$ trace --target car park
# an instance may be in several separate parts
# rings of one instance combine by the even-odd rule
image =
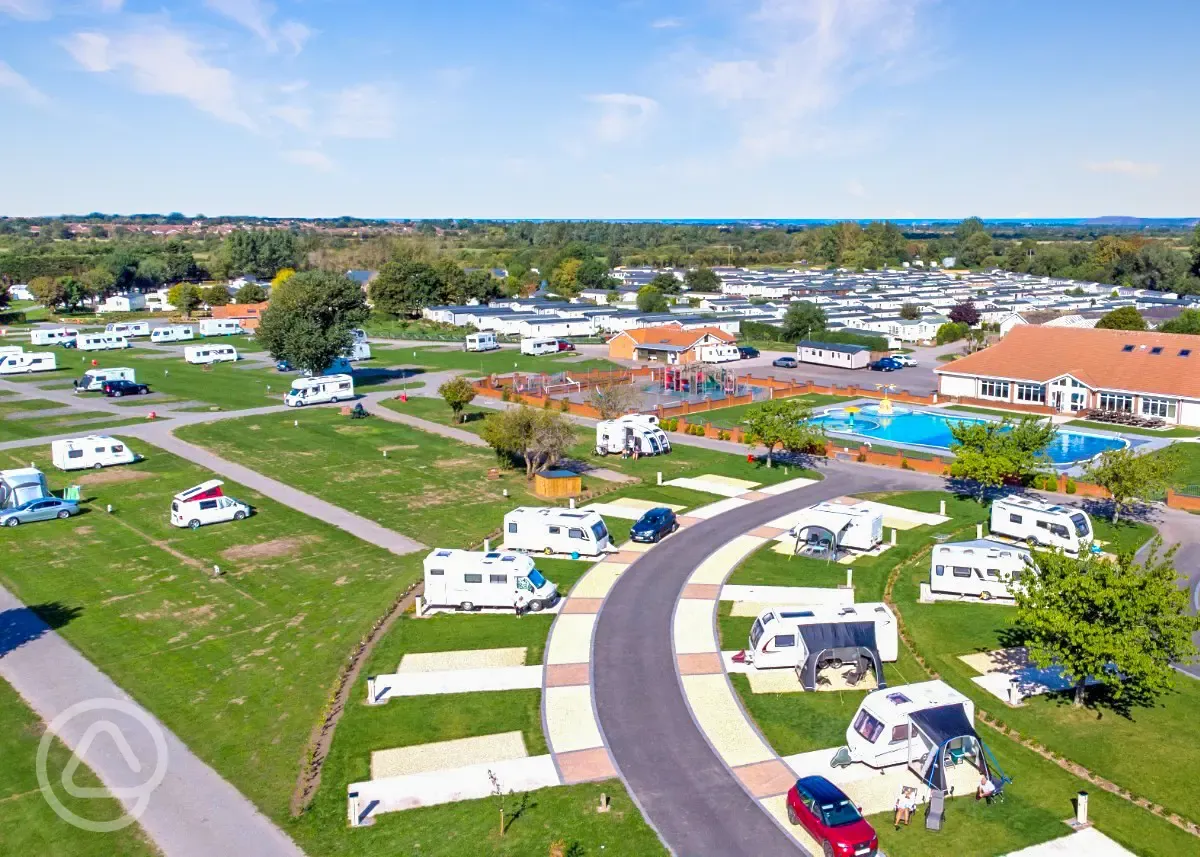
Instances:
[[[851,857],[874,857],[878,852],[878,837],[872,826],[864,819],[858,807],[838,786],[821,776],[807,776],[799,779],[789,790],[786,797],[788,818],[791,824],[803,826],[821,846],[825,856],[844,855]]]
[[[104,383],[102,389],[105,396],[112,398],[119,398],[130,395],[145,395],[151,392],[149,385],[137,383],[133,381],[124,379],[114,379]]]
[[[890,372],[899,370],[903,368],[902,364],[889,357],[884,357],[869,364],[869,368],[873,371],[877,371]]]
[[[631,540],[635,542],[655,543],[679,529],[676,514],[669,507],[656,507],[647,511],[633,524],[630,534]]]
[[[739,346],[738,350],[741,359],[751,359],[760,356],[759,350],[750,346]]]
[[[778,358],[773,361],[772,366],[779,368],[797,368],[799,364],[796,358],[788,356],[784,356]]]
[[[52,497],[41,497],[0,512],[0,525],[10,527],[25,523],[56,519],[65,519],[79,513],[79,506],[75,502]]]

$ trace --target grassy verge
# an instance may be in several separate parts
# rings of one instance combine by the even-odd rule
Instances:
[[[1171,485],[1178,490],[1187,490],[1193,493],[1200,492],[1200,444],[1186,443],[1175,443],[1163,450],[1150,453],[1152,455],[1171,455],[1175,460],[1175,464],[1172,470],[1170,478]]]
[[[1163,430],[1156,430],[1108,423],[1083,420],[1071,420],[1066,425],[1074,427],[1126,434],[1142,435],[1149,437],[1162,437],[1171,438],[1200,436],[1200,431],[1180,427]]]
[[[28,439],[69,432],[83,420],[109,418],[103,422],[90,423],[77,427],[81,435],[141,420],[124,419],[120,416],[103,411],[80,411],[64,414],[24,417],[25,414],[62,407],[59,403],[48,400],[9,397],[0,402],[0,442]],[[21,418],[11,418],[21,414]]]
[[[554,373],[571,372],[584,373],[591,369],[607,370],[618,369],[618,365],[603,359],[573,360],[570,352],[539,356],[524,355],[514,348],[477,353],[464,351],[460,348],[442,347],[393,348],[372,346],[373,360],[379,365],[413,365],[435,370],[460,370],[469,375],[505,374],[515,371]]]
[[[688,422],[710,423],[715,427],[728,429],[741,426],[749,409],[756,406],[752,404],[721,408],[716,408],[710,411],[698,412],[687,416]],[[813,408],[821,407],[852,400],[847,397],[819,394],[810,394],[794,398]]]

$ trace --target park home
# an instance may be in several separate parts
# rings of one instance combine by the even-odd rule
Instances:
[[[146,301],[144,296],[138,292],[129,294],[108,296],[97,308],[98,313],[123,312],[136,312],[146,308]]]
[[[465,338],[464,349],[469,352],[481,352],[495,350],[500,347],[497,341],[495,333],[490,331],[468,334]]]
[[[187,341],[195,339],[195,330],[192,326],[186,325],[168,325],[155,328],[151,333],[151,341],[156,343],[165,342]]]
[[[557,338],[546,338],[536,339],[530,338],[528,339],[522,339],[520,347],[521,353],[525,355],[538,356],[548,354],[556,354],[559,350]]]
[[[637,450],[639,455],[653,455],[669,453],[672,447],[666,434],[658,425],[657,418],[652,415],[630,414],[613,420],[599,421],[596,426],[596,452],[601,455],[616,454]]]
[[[1088,548],[1094,537],[1089,517],[1086,513],[1078,509],[1045,502],[1037,498],[1013,496],[995,500],[992,505],[989,525],[991,533],[1007,536],[1044,547],[1059,548],[1069,553],[1077,553]]]
[[[239,359],[236,349],[229,345],[199,345],[197,346],[185,346],[184,353],[186,362],[193,364],[211,364],[219,362],[235,362]]]
[[[39,346],[62,344],[77,339],[78,331],[66,328],[54,328],[52,329],[35,329],[30,332],[31,344]]]
[[[796,540],[796,551],[821,552],[832,550],[835,554],[842,549],[869,551],[881,543],[883,532],[883,517],[881,512],[869,506],[823,502],[799,511],[790,533]]]
[[[242,520],[250,514],[251,509],[249,505],[223,494],[221,480],[210,480],[174,496],[171,506],[170,523],[177,527],[186,527],[194,530],[203,525],[232,520]]]
[[[239,334],[244,332],[238,320],[234,319],[202,319],[199,323],[199,331],[201,336],[225,336]]]
[[[119,334],[127,337],[148,336],[151,334],[150,327],[148,322],[144,321],[140,322],[116,323],[108,323],[105,328],[105,332],[111,334]]]
[[[14,354],[0,355],[0,375],[24,374],[42,371],[51,371],[57,369],[56,356],[53,352],[20,352]]]
[[[870,351],[866,346],[810,341],[802,341],[797,345],[796,354],[798,362],[852,369],[865,369],[870,361]]]
[[[129,341],[124,335],[107,333],[99,334],[92,334],[82,333],[77,338],[77,348],[83,351],[114,350],[123,349],[131,347]]]
[[[73,382],[75,392],[87,392],[102,391],[104,383],[115,380],[124,380],[136,383],[136,374],[134,369],[122,367],[123,368],[92,369],[85,372],[83,376]]]
[[[477,552],[453,549],[435,549],[424,560],[424,601],[431,606],[456,607],[468,611],[483,607],[514,608],[521,594],[529,611],[538,612],[554,605],[559,599],[557,587],[536,568],[533,559],[525,555],[505,551]]]
[[[7,470],[0,470],[0,509],[14,508],[30,501],[53,496],[49,490],[43,473],[34,467]]]
[[[353,379],[347,373],[295,379],[284,400],[289,407],[299,407],[312,404],[331,403],[353,399],[355,395]]]
[[[741,354],[737,346],[733,344],[716,344],[700,346],[698,353],[700,361],[706,363],[720,363],[737,361],[741,359]]]
[[[562,508],[518,507],[504,516],[504,545],[505,550],[515,550],[590,556],[597,556],[612,549],[610,538],[604,521],[597,512]]]
[[[52,462],[58,468],[65,471],[94,468],[99,469],[105,467],[133,463],[140,458],[123,443],[109,436],[89,436],[81,438],[53,441],[51,445],[52,451]]]
[[[1011,587],[1017,584],[1023,575],[1034,571],[1030,551],[1006,543],[984,539],[935,545],[932,552],[929,586],[933,593],[954,594],[988,600],[995,598],[1012,599]]]

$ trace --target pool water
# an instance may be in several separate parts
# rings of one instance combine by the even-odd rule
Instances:
[[[893,416],[879,414],[877,406],[865,406],[861,413],[851,415],[840,409],[828,411],[813,418],[811,422],[823,426],[829,433],[851,435],[881,442],[893,442],[949,451],[953,440],[950,428],[952,424],[989,421],[969,417],[949,416],[942,414],[897,407]],[[1088,460],[1108,450],[1123,447],[1126,443],[1118,438],[1060,429],[1045,452],[1054,464],[1067,464]]]

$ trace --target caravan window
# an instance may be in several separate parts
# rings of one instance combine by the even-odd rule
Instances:
[[[1010,513],[1009,518],[1010,523],[1022,524],[1022,516],[1015,514]]]
[[[569,538],[574,539],[579,539],[581,540],[585,538],[583,530],[578,528],[570,528],[568,531]]]
[[[73,450],[68,450],[68,458],[81,458],[83,455],[83,449],[77,449]]]
[[[444,569],[430,569],[428,573],[432,576],[444,576]]]
[[[529,573],[528,578],[533,585],[538,588],[542,587],[546,582],[545,577],[535,568]]]
[[[968,578],[972,576],[972,569],[965,567],[952,567],[952,572],[954,577],[963,578]]]
[[[986,569],[986,577],[996,580],[1001,580],[1001,571],[998,569]]]
[[[508,533],[518,533],[518,526],[516,522],[510,522],[508,525]]]
[[[494,584],[507,584],[508,580],[507,575],[501,574],[489,574],[489,583]]]
[[[750,637],[751,647],[756,647],[758,642],[762,635],[764,629],[763,624],[760,619],[756,619],[752,627]]]
[[[938,576],[944,576],[944,565],[936,565],[935,568],[935,574]]]
[[[853,727],[858,734],[869,742],[874,743],[880,736],[884,729],[883,724],[866,710],[862,710],[856,718]]]
[[[777,648],[783,648],[794,647],[796,644],[796,635],[792,634],[787,635],[776,635],[773,641],[773,645]]]
[[[907,741],[910,737],[908,724],[894,726],[892,732],[891,743],[897,743]]]
[[[553,535],[557,535],[561,533],[561,528],[557,526],[551,526],[548,528],[548,532]]]
[[[602,540],[608,536],[608,533],[603,522],[598,522],[593,524],[591,530],[597,541]]]
[[[464,583],[482,583],[482,574],[473,574],[469,573],[464,575]]]
[[[1089,531],[1087,521],[1084,515],[1078,513],[1071,516],[1070,520],[1074,524],[1077,536],[1087,536]]]

